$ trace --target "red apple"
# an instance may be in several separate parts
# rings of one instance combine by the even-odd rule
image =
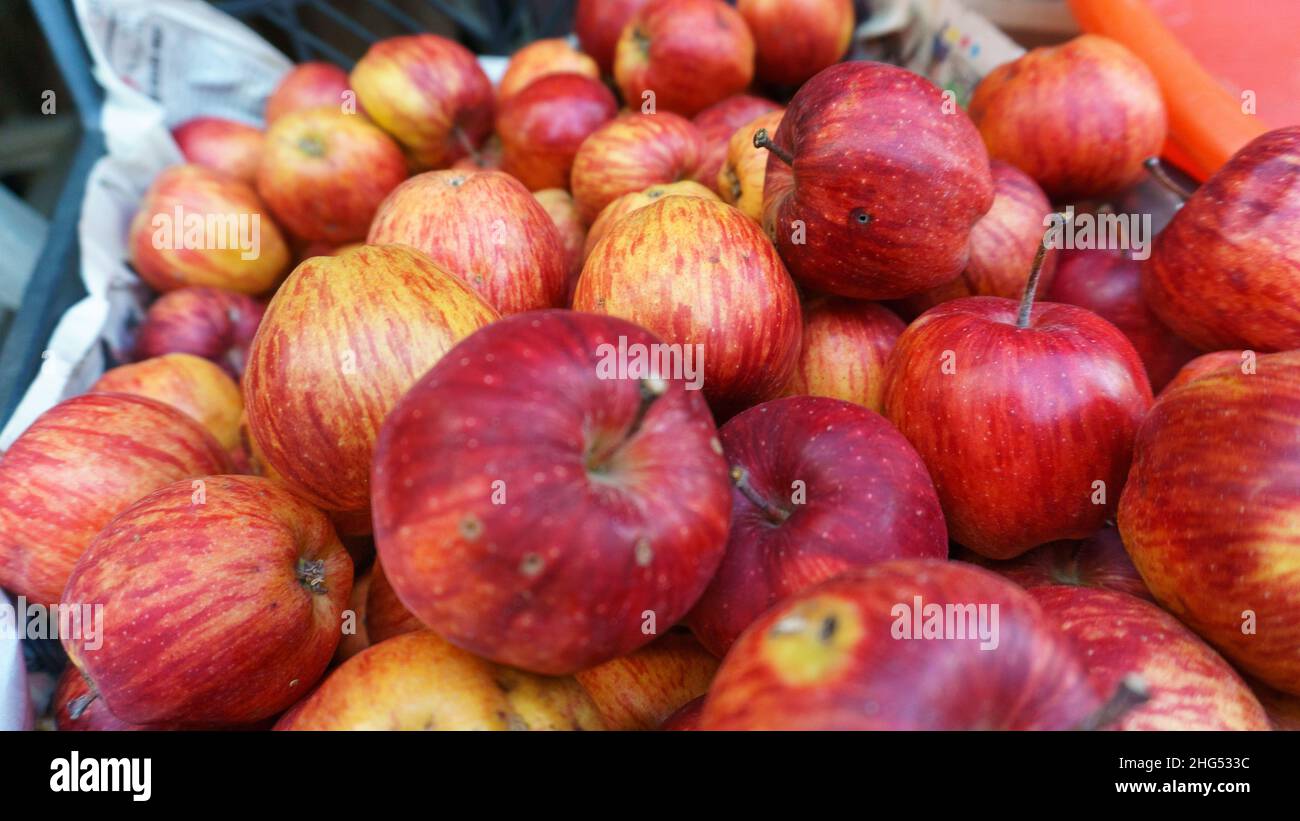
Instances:
[[[775,111],[763,114],[736,131],[728,142],[727,158],[717,176],[715,185],[723,200],[737,207],[744,213],[756,221],[761,220],[768,150],[754,145],[753,138],[760,128],[772,133],[778,129],[784,111]]]
[[[239,424],[243,409],[243,401],[238,384],[217,365],[205,359],[186,353],[173,353],[110,369],[91,386],[90,391],[133,394],[156,400],[181,411],[198,422],[214,437],[224,450],[232,452],[240,448]]]
[[[572,677],[548,678],[493,664],[459,649],[428,631],[420,631],[373,645],[332,672],[317,689],[278,721],[275,730],[604,730],[594,703]]]
[[[1229,368],[1201,377],[1161,396],[1142,425],[1137,439],[1132,468],[1119,507],[1119,527],[1129,553],[1157,601],[1221,651],[1238,668],[1285,692],[1300,696],[1300,588],[1296,584],[1295,546],[1300,536],[1300,398],[1300,351],[1260,356],[1255,374]]]
[[[279,118],[267,133],[267,143],[258,172],[257,190],[278,220],[289,231],[303,239],[340,244],[364,239],[375,211],[387,195],[407,177],[406,163],[398,144],[360,115],[342,113],[337,107],[327,106],[291,112]]]
[[[175,722],[198,725],[244,725],[274,716],[302,697],[325,670],[339,641],[342,615],[352,584],[352,564],[325,516],[303,500],[268,480],[247,476],[207,476],[197,490],[189,479],[165,486],[125,509],[95,537],[73,571],[61,601],[71,605],[103,605],[102,644],[96,647],[74,637],[62,637],[65,650],[113,715],[132,724]]]
[[[1285,731],[1295,731],[1300,730],[1300,697],[1284,693],[1254,680],[1248,680],[1253,691],[1268,714],[1274,730]]]
[[[289,250],[284,238],[252,188],[234,178],[197,165],[188,164],[169,167],[156,177],[131,223],[127,240],[130,263],[141,278],[156,291],[165,292],[188,286],[213,286],[248,294],[258,294],[269,290],[277,283],[290,264]]]
[[[143,495],[174,481],[230,470],[227,454],[199,423],[180,411],[149,398],[124,394],[93,393],[68,399],[45,412],[13,443],[0,460],[0,586],[40,604],[57,603],[77,559],[110,519]]]
[[[264,142],[264,136],[261,130],[243,123],[216,117],[195,117],[174,128],[172,134],[186,161],[232,176],[249,185],[254,184]]]
[[[497,135],[493,134],[478,148],[464,157],[451,164],[450,168],[457,170],[500,170],[503,160],[503,150],[501,140]]]
[[[448,170],[417,175],[395,189],[380,207],[370,228],[369,244],[403,244],[417,249],[468,284],[502,315],[563,304],[565,294],[566,274],[564,253],[558,229],[540,203],[513,177],[498,171],[467,172]]]
[[[472,153],[492,131],[493,87],[473,53],[451,39],[428,33],[387,38],[374,43],[353,69],[348,79],[367,115],[402,145],[416,169],[443,168]]]
[[[799,355],[801,320],[796,290],[773,247],[755,223],[730,205],[699,197],[670,196],[630,213],[612,225],[587,259],[574,296],[573,309],[622,317],[645,327],[679,348],[682,373],[703,389],[713,408],[724,417],[772,395],[788,381]],[[687,354],[693,356],[693,374],[686,374]]]
[[[1152,251],[1142,270],[1142,291],[1153,312],[1180,336],[1207,352],[1229,348],[1277,351],[1300,348],[1300,232],[1295,228],[1300,215],[1300,125],[1268,132],[1243,147],[1198,190],[1155,239]]]
[[[627,113],[604,125],[583,142],[574,158],[570,188],[585,222],[590,224],[605,206],[622,195],[642,190],[652,185],[698,178],[701,144],[699,132],[689,121],[667,111],[653,115]]]
[[[249,428],[258,453],[274,470],[277,478],[324,509],[353,513],[363,521],[370,502],[369,473],[375,438],[387,413],[407,389],[457,341],[496,318],[496,312],[463,283],[419,252],[400,246],[365,246],[336,257],[317,257],[304,262],[288,278],[273,299],[251,348],[243,385]]]
[[[1155,316],[1142,296],[1139,263],[1119,250],[1066,250],[1062,254],[1055,279],[1045,291],[1047,300],[1075,305],[1091,310],[1117,327],[1130,339],[1142,360],[1153,390],[1158,393],[1171,381],[1180,368],[1196,355],[1196,351],[1176,335]]]
[[[587,231],[572,196],[563,188],[552,188],[533,192],[535,197],[550,217],[558,230],[564,256],[566,276],[566,294],[563,304],[567,306],[571,303],[572,294],[585,257],[584,250],[586,242]]]
[[[568,187],[574,157],[580,145],[594,131],[617,115],[617,103],[612,93],[597,79],[573,73],[552,73],[540,78],[504,102],[498,112],[496,128],[503,145],[502,170],[516,177],[531,190]]]
[[[425,629],[424,625],[401,603],[383,571],[381,563],[377,561],[374,566],[367,602],[368,628],[372,643],[376,644],[396,636]]]
[[[1106,589],[1153,601],[1151,594],[1130,559],[1115,527],[1108,525],[1086,539],[1055,541],[1033,549],[1014,559],[1003,561],[990,560],[964,548],[954,557],[989,568],[1026,589],[1057,585],[1073,585]]]
[[[354,632],[343,632],[331,663],[337,665],[361,652],[373,643],[369,634],[367,606],[373,571],[367,571],[354,579],[347,606],[344,615],[350,614],[353,620],[352,625]],[[353,550],[347,550],[353,561],[354,567],[358,566]]]
[[[347,100],[344,96],[350,89],[347,72],[335,65],[324,62],[306,62],[298,65],[284,75],[266,103],[264,118],[268,127],[285,114],[294,111],[326,105],[333,105],[342,111]]]
[[[645,330],[616,318],[549,310],[507,317],[468,337],[409,390],[385,423],[376,449],[372,481],[376,542],[388,581],[411,612],[449,641],[487,659],[544,674],[568,674],[634,651],[677,622],[697,599],[722,558],[730,505],[725,460],[704,400],[680,379],[636,365],[661,341]]]
[[[566,38],[538,39],[522,47],[512,55],[498,86],[497,95],[498,104],[502,104],[541,78],[550,74],[569,73],[576,74],[599,82],[601,74],[600,68],[593,58],[571,46]]]
[[[1113,692],[1128,675],[1140,676],[1148,700],[1133,707],[1105,728],[1128,731],[1149,730],[1267,730],[1272,728],[1263,707],[1242,679],[1223,658],[1170,615],[1153,604],[1116,591],[1066,585],[1036,587],[1029,592],[1079,648],[1095,690],[1101,693]]]
[[[135,333],[134,357],[144,359],[171,353],[190,353],[215,362],[235,378],[242,376],[247,349],[265,312],[265,305],[243,294],[211,287],[188,287],[166,293],[153,302]]]
[[[177,723],[165,724],[137,725],[130,724],[119,719],[106,708],[102,700],[94,695],[85,679],[77,668],[69,663],[59,678],[51,704],[52,712],[58,731],[163,731],[184,729],[185,725]]]
[[[801,351],[797,365],[781,392],[785,395],[808,395],[829,397],[856,403],[878,413],[883,409],[883,372],[890,353],[906,326],[895,314],[878,304],[835,297],[817,296],[803,301],[803,330]]]
[[[713,190],[695,181],[684,180],[677,182],[653,185],[642,190],[621,195],[602,209],[588,230],[584,244],[583,261],[587,257],[612,226],[627,215],[668,196],[690,196],[713,200],[720,200]]]
[[[1243,373],[1250,372],[1252,357],[1247,351],[1227,350],[1203,354],[1188,361],[1164,387],[1162,394],[1207,375],[1226,369],[1236,369]]]
[[[731,138],[737,130],[763,114],[781,109],[780,105],[765,98],[744,94],[739,94],[725,99],[710,106],[697,114],[692,121],[699,131],[703,146],[697,178],[704,181],[711,187],[717,185],[717,177],[725,162]]]
[[[604,74],[612,74],[615,51],[621,34],[625,26],[649,0],[578,0],[575,16],[574,28],[582,50],[593,57]]]
[[[765,185],[763,223],[795,278],[810,287],[838,295],[877,300],[908,296],[954,279],[967,264],[970,230],[993,204],[994,190],[985,149],[968,117],[926,78],[900,68],[873,62],[852,62],[832,65],[807,82],[793,98],[775,135],[755,142],[770,146]]]
[[[577,673],[575,677],[595,703],[608,730],[653,730],[685,704],[704,695],[718,666],[718,660],[687,633],[673,631],[629,655],[616,658]]]
[[[1075,199],[1113,194],[1139,182],[1145,176],[1143,161],[1161,152],[1167,131],[1166,113],[1159,86],[1148,67],[1121,43],[1095,34],[1085,34],[1058,46],[1037,48],[993,70],[976,86],[968,107],[992,158],[1011,163],[1034,178],[1053,199]]]
[[[699,731],[699,722],[706,696],[700,696],[684,705],[661,723],[659,729],[663,731]]]
[[[837,577],[778,604],[747,629],[724,660],[705,701],[700,722],[701,729],[879,730],[1068,729],[1087,724],[1102,700],[1089,684],[1077,651],[1028,594],[993,573],[957,562],[912,559],[884,562]]]
[[[851,42],[855,20],[853,0],[738,0],[737,9],[753,35],[757,50],[756,66],[758,77],[765,82],[777,85],[797,86],[825,68],[839,61],[846,53]]]
[[[938,497],[924,465],[912,446],[878,414],[851,403],[828,398],[799,396],[764,403],[735,416],[719,430],[733,479],[732,522],[723,563],[686,621],[705,647],[718,656],[724,655],[743,631],[769,607],[843,571],[895,558],[947,558],[948,541]]]

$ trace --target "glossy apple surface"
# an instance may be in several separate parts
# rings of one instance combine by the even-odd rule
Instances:
[[[883,374],[888,357],[906,325],[889,309],[874,303],[835,297],[818,296],[803,300],[803,334],[799,361],[781,393],[788,396],[800,395],[823,396],[857,403],[879,413],[883,408]]]
[[[615,51],[621,34],[625,26],[649,0],[578,0],[575,16],[574,29],[582,49],[596,60],[603,74],[612,74]]]
[[[759,78],[774,85],[797,86],[842,58],[849,48],[855,23],[853,0],[738,0],[737,9],[752,33],[756,44],[756,71]]]
[[[753,136],[760,128],[775,134],[783,115],[782,110],[764,114],[739,128],[728,141],[727,158],[718,174],[715,185],[723,200],[737,207],[748,216],[757,221],[761,220],[768,150],[754,146]]]
[[[264,142],[263,132],[259,129],[241,122],[215,117],[195,117],[174,128],[172,134],[187,162],[197,164],[232,176],[249,185],[254,184]]]
[[[1001,561],[987,559],[972,551],[962,549],[954,558],[975,563],[994,571],[1027,589],[1055,585],[1071,585],[1100,588],[1119,592],[1151,601],[1155,601],[1126,552],[1117,528],[1108,525],[1084,540],[1064,540],[1052,542],[1035,548],[1014,559]]]
[[[613,94],[597,78],[571,73],[550,73],[533,82],[503,103],[497,114],[496,129],[502,140],[503,152],[501,168],[534,191],[547,188],[567,188],[574,158],[583,141],[599,127],[616,116],[618,106]]]
[[[265,311],[265,304],[246,295],[212,287],[187,287],[163,294],[151,304],[135,333],[134,355],[138,360],[174,353],[189,353],[213,361],[235,378],[240,378],[244,369],[247,350]]]
[[[574,159],[570,187],[584,220],[590,224],[605,206],[622,195],[642,190],[652,185],[697,178],[702,148],[700,134],[690,121],[669,112],[654,114],[625,114],[604,125],[584,141]]]
[[[623,217],[668,196],[691,196],[714,200],[720,199],[711,189],[696,181],[685,180],[678,182],[653,185],[643,190],[622,195],[603,208],[588,230],[584,246],[584,260],[613,225]]]
[[[1163,392],[1168,392],[1187,383],[1221,370],[1234,369],[1247,374],[1251,368],[1252,355],[1246,351],[1226,350],[1200,355],[1188,361],[1164,387]],[[1252,357],[1256,362],[1258,357]]]
[[[156,400],[179,410],[200,423],[226,451],[234,451],[240,447],[239,423],[243,410],[243,402],[238,384],[216,364],[191,354],[174,353],[110,369],[91,386],[90,391],[133,394]]]
[[[377,561],[374,566],[367,602],[368,629],[373,643],[378,643],[396,636],[425,629],[424,625],[405,607],[395,593],[384,572],[381,563]]]

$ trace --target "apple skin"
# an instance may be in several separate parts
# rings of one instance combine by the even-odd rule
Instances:
[[[407,389],[457,341],[497,318],[496,312],[465,284],[419,252],[402,246],[365,246],[335,257],[317,257],[304,262],[288,278],[272,300],[250,350],[243,386],[249,429],[257,450],[282,482],[326,510],[352,513],[362,518],[370,503],[369,478],[374,442],[385,416]]]
[[[396,637],[371,646],[330,673],[320,686],[276,723],[277,731],[409,730],[604,730],[596,706],[572,677],[549,678],[497,665],[471,655],[426,630]]]
[[[354,579],[345,613],[350,610],[355,618],[353,634],[341,633],[340,640],[332,659],[331,666],[336,666],[362,651],[372,644],[367,625],[368,619],[367,606],[373,571],[367,571],[358,575]],[[359,566],[356,555],[349,548],[348,552],[352,560],[355,568]]]
[[[290,264],[290,252],[287,243],[263,203],[251,187],[231,177],[193,163],[168,167],[155,178],[130,225],[127,240],[129,261],[144,282],[155,290],[163,293],[187,286],[214,286],[252,295],[268,291],[280,280]],[[173,244],[168,227],[173,223],[178,207],[186,219],[190,215],[215,215],[223,219],[248,215],[250,228],[253,220],[257,220],[260,246],[256,258],[247,260],[241,257],[245,252],[238,247],[216,248],[155,248],[155,233],[167,232],[169,244]],[[155,226],[155,217],[166,222]],[[238,243],[227,239],[227,244],[237,247]]]
[[[614,223],[589,255],[575,291],[573,309],[621,317],[650,329],[670,344],[701,345],[704,394],[721,418],[771,396],[787,381],[799,357],[802,320],[796,290],[774,248],[754,222],[729,205],[700,197],[669,196],[635,211]]]
[[[406,161],[399,146],[386,134],[360,115],[343,113],[337,106],[326,106],[285,113],[269,130],[257,180],[257,190],[281,225],[297,237],[311,241],[344,244],[365,239],[374,212],[387,195],[407,177]]]
[[[735,9],[718,0],[654,0],[639,10],[623,30],[616,47],[613,71],[616,83],[626,104],[636,109],[646,103],[645,92],[653,93],[655,111],[668,111],[691,117],[718,101],[743,91],[750,85],[754,75],[755,45],[745,21]]]
[[[737,130],[761,115],[772,111],[783,110],[781,106],[772,100],[747,94],[739,94],[727,98],[710,106],[697,114],[692,120],[702,139],[703,148],[697,178],[712,186],[716,186],[718,175],[725,163],[731,138]]]
[[[521,48],[512,55],[497,89],[497,103],[501,105],[541,78],[551,74],[572,73],[591,79],[599,83],[601,75],[600,67],[592,57],[572,47],[566,38],[547,38],[533,41]]]
[[[853,0],[738,0],[737,9],[751,31],[756,44],[756,73],[761,80],[774,85],[789,86],[800,85],[821,70],[839,61],[847,52],[851,42],[855,20]]]
[[[585,222],[590,224],[605,206],[623,194],[640,191],[650,186],[697,178],[702,147],[700,134],[690,121],[669,112],[653,114],[625,114],[604,125],[587,138],[579,148],[572,167],[570,188]]]
[[[582,50],[594,58],[603,74],[612,74],[616,49],[624,27],[649,0],[578,0],[575,16],[574,28]]]
[[[1160,321],[1148,306],[1142,294],[1139,262],[1116,250],[1065,250],[1062,254],[1055,278],[1049,288],[1039,287],[1049,301],[1076,305],[1092,311],[1113,324],[1127,336],[1141,357],[1153,390],[1159,393],[1197,352]]]
[[[264,143],[264,135],[261,130],[247,124],[217,117],[195,117],[174,128],[172,134],[186,161],[232,176],[249,185],[254,185]]]
[[[103,604],[102,646],[92,650],[79,639],[63,637],[63,648],[115,716],[133,725],[166,722],[223,726],[250,724],[276,715],[302,697],[325,670],[339,642],[341,619],[352,585],[352,563],[325,515],[297,496],[266,479],[248,476],[205,476],[204,500],[196,504],[191,480],[176,481],[144,497],[115,517],[92,541],[70,576],[62,601],[69,604]]]
[[[473,53],[451,39],[428,33],[387,38],[374,43],[353,69],[348,79],[367,115],[402,145],[413,167],[418,170],[443,168],[466,156],[483,143],[492,130],[494,98],[492,86]]]
[[[1274,731],[1300,731],[1300,697],[1284,693],[1252,679],[1247,679],[1253,691],[1268,714]]]
[[[940,89],[918,74],[880,63],[857,61],[837,64],[822,71],[799,88],[772,140],[779,150],[793,157],[793,168],[770,151],[766,173],[763,224],[795,278],[810,288],[838,295],[875,300],[897,298],[917,293],[954,279],[966,266],[970,230],[994,203],[994,190],[986,151],[971,121],[959,108],[943,113],[949,104]]]
[[[424,625],[401,603],[383,571],[381,562],[377,561],[374,566],[367,602],[368,627],[372,643],[376,644],[393,637],[426,629]]]
[[[114,393],[91,393],[65,400],[41,415],[10,447],[0,461],[0,585],[15,594],[43,604],[57,603],[76,561],[94,536],[116,515],[141,496],[173,481],[229,471],[230,465],[226,452],[196,420],[172,407],[145,397]]]
[[[692,180],[683,180],[678,182],[652,185],[643,190],[622,195],[602,209],[588,230],[584,244],[584,263],[586,258],[614,224],[627,215],[668,196],[692,196],[712,200],[721,200],[712,189]]]
[[[351,90],[347,72],[333,64],[318,61],[299,64],[286,73],[268,99],[265,108],[264,118],[268,128],[284,115],[293,111],[327,105],[333,105],[341,111],[345,101],[344,94]]]
[[[1180,336],[1205,352],[1232,348],[1265,351],[1300,349],[1300,231],[1295,230],[1300,214],[1300,177],[1294,171],[1300,160],[1300,125],[1267,132],[1244,146],[1197,190],[1155,239],[1150,257],[1142,266],[1142,292],[1154,313]]]
[[[773,134],[778,128],[784,112],[776,111],[764,114],[737,130],[728,141],[727,158],[716,179],[716,189],[721,195],[723,200],[737,207],[754,221],[761,221],[768,149],[754,147],[753,138],[758,129],[764,129]]]
[[[1300,420],[1300,351],[1259,356],[1256,373],[1246,374],[1237,369],[1218,370],[1162,395],[1138,433],[1132,467],[1119,506],[1119,527],[1130,556],[1158,602],[1221,651],[1238,668],[1285,692],[1300,696],[1300,589],[1295,582],[1294,546],[1300,535],[1300,442],[1295,433]],[[1247,632],[1246,611],[1256,614],[1252,632]]]
[[[89,686],[80,672],[73,665],[68,664],[59,678],[51,703],[51,709],[58,731],[168,731],[185,729],[185,725],[179,723],[144,725],[130,724],[119,719],[110,712],[100,699],[96,698],[82,704],[91,694]],[[72,716],[74,701],[80,709],[76,718]]]
[[[189,353],[213,361],[237,380],[243,373],[247,350],[265,311],[265,304],[244,294],[211,287],[186,287],[164,294],[151,304],[135,333],[133,356],[137,359],[146,359],[172,353]]]
[[[875,303],[818,295],[803,301],[803,330],[800,356],[796,366],[781,392],[785,396],[807,395],[828,397],[856,403],[878,413],[883,410],[883,373],[890,353],[906,326],[892,311]]]
[[[602,379],[597,371],[603,345],[660,343],[646,330],[615,318],[565,311],[544,311],[507,317],[468,337],[409,390],[383,427],[375,453],[372,486],[376,544],[386,577],[403,603],[424,623],[451,642],[492,661],[550,675],[568,674],[634,651],[684,616],[704,589],[722,557],[731,507],[726,466],[705,401],[681,380]]]
[[[450,168],[457,170],[500,170],[503,160],[503,150],[500,138],[494,133],[475,151],[451,164]]]
[[[1111,590],[1150,601],[1154,599],[1128,556],[1117,529],[1110,524],[1088,538],[1081,540],[1060,540],[1037,547],[1014,559],[1001,561],[987,559],[962,547],[954,558],[980,565],[1005,577],[1026,589],[1057,585],[1073,585]]]
[[[1076,728],[1093,714],[1102,701],[1090,686],[1077,651],[1028,594],[992,572],[961,563],[921,559],[886,561],[841,575],[777,604],[746,630],[722,663],[704,704],[699,727],[705,730],[967,730],[972,729],[1055,730]],[[998,646],[981,651],[980,640],[906,640],[892,638],[893,610],[900,602],[910,607],[918,595],[928,605],[998,605]]]
[[[1221,370],[1234,369],[1241,371],[1244,364],[1244,351],[1226,350],[1203,354],[1188,361],[1164,387],[1161,393],[1167,393],[1192,381]]]
[[[706,696],[701,696],[684,705],[662,722],[659,729],[663,731],[696,731],[700,729],[699,724]]]
[[[575,677],[595,703],[608,730],[653,730],[685,704],[705,695],[718,666],[718,660],[700,645],[689,633],[672,631],[629,655],[613,659],[576,673]]]
[[[1011,163],[1034,178],[1054,201],[1106,196],[1130,187],[1145,178],[1144,161],[1161,153],[1167,132],[1166,112],[1159,87],[1147,66],[1121,43],[1099,35],[1085,34],[1058,46],[1035,48],[1014,61],[998,66],[981,80],[974,90],[968,107],[992,158]]]
[[[995,297],[971,297],[947,302],[923,314],[900,336],[887,364],[884,383],[884,413],[919,451],[935,482],[952,539],[988,558],[1007,559],[1052,540],[1086,538],[1113,516],[1128,471],[1138,427],[1153,401],[1145,371],[1131,344],[1116,328],[1091,312],[1074,306],[1045,303],[1034,305],[1027,328],[1017,328],[1018,303]],[[1104,504],[1093,504],[1099,490],[1095,482],[1104,482]]]
[[[243,410],[243,401],[238,384],[216,364],[191,354],[174,353],[109,369],[90,388],[91,392],[127,393],[154,399],[179,410],[200,423],[227,452],[240,449],[239,423]]]
[[[573,73],[551,73],[538,79],[504,102],[498,110],[496,128],[503,146],[502,169],[534,191],[547,188],[567,188],[573,161],[579,147],[590,134],[617,115],[618,105],[611,91],[597,79]]]
[[[1134,707],[1104,729],[1131,731],[1205,730],[1271,730],[1267,713],[1243,680],[1222,657],[1172,616],[1153,604],[1119,592],[1089,587],[1057,585],[1033,588],[1029,592],[1048,615],[1057,620],[1065,634],[1078,644],[1096,692],[1113,693],[1127,675],[1137,673],[1147,686],[1148,700]]]
[[[534,196],[550,217],[558,230],[564,257],[566,276],[566,294],[563,303],[566,307],[571,303],[572,297],[585,257],[587,230],[572,196],[568,191],[561,187],[534,191]]]
[[[737,487],[732,491],[732,521],[724,559],[710,584],[686,620],[703,645],[721,658],[745,629],[769,607],[839,573],[893,558],[947,558],[948,540],[939,500],[923,462],[909,443],[883,417],[856,404],[822,397],[797,396],[774,400],[746,410],[723,425],[719,433],[729,466],[744,470],[748,486],[773,510],[765,511]],[[803,482],[804,502],[792,501],[795,482]]]

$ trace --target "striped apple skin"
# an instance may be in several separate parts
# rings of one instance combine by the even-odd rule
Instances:
[[[585,223],[590,224],[605,206],[623,194],[640,191],[652,185],[670,183],[686,179],[699,179],[703,147],[701,134],[690,121],[670,112],[664,111],[654,114],[630,113],[619,116],[595,131],[582,143],[575,156],[571,173],[570,187]],[[710,186],[714,180],[704,180]]]
[[[592,698],[610,730],[654,730],[683,705],[705,694],[718,666],[718,660],[687,632],[670,632],[632,654],[614,659],[575,674],[577,680]]]
[[[835,297],[816,296],[803,301],[803,331],[800,358],[781,394],[789,396],[798,395],[824,396],[857,403],[879,413],[883,406],[883,373],[890,353],[906,326],[892,311],[878,304]]]
[[[583,262],[590,253],[613,225],[626,215],[668,196],[692,196],[715,200],[720,199],[712,189],[692,180],[653,185],[640,191],[621,195],[602,209],[589,228],[584,245]]]
[[[199,423],[177,409],[149,398],[117,393],[92,393],[66,400],[40,416],[0,458],[0,586],[35,603],[57,603],[75,563],[97,533],[118,513],[154,489],[181,479],[228,471],[231,467],[225,451]]]
[[[182,411],[203,425],[226,451],[233,452],[240,448],[239,424],[243,409],[242,395],[236,382],[215,363],[192,354],[173,353],[109,369],[90,387],[93,392],[127,393],[154,399]]]
[[[574,296],[574,309],[621,317],[649,329],[669,343],[703,346],[704,391],[714,409],[723,417],[775,394],[790,377],[799,356],[802,320],[796,288],[772,245],[754,222],[732,206],[699,197],[669,197],[636,211],[613,225],[588,257]]]
[[[555,74],[571,74],[599,81],[601,76],[600,67],[591,56],[571,46],[567,38],[544,38],[532,42],[522,47],[512,55],[498,85],[497,94],[498,105],[503,105],[509,99],[543,77]]]
[[[1128,674],[1140,675],[1150,698],[1125,713],[1107,729],[1131,731],[1160,730],[1271,730],[1270,720],[1260,702],[1233,668],[1215,651],[1171,615],[1151,603],[1123,593],[1097,588],[1062,585],[1036,587],[1029,592],[1078,646],[1095,689],[1102,694],[1112,694]]]
[[[712,187],[716,186],[718,175],[726,160],[730,138],[734,135],[735,131],[759,116],[782,108],[775,102],[764,98],[746,94],[739,94],[725,99],[699,112],[692,120],[699,132],[702,140],[702,150],[698,177]]]
[[[1217,648],[1241,670],[1282,691],[1300,696],[1300,435],[1300,351],[1259,356],[1255,373],[1242,373],[1240,368],[1215,371],[1164,393],[1143,424],[1136,443],[1133,465],[1119,507],[1118,524],[1128,552],[1154,596],[1162,605]]]
[[[349,81],[367,115],[401,144],[416,169],[444,168],[473,152],[493,130],[493,87],[472,52],[450,39],[432,34],[418,34],[383,39],[373,44],[349,74]]]
[[[298,64],[286,73],[267,100],[264,119],[268,128],[281,117],[290,112],[323,105],[332,105],[341,108],[345,101],[343,95],[350,90],[347,72],[331,63],[317,61]]]
[[[424,629],[424,625],[401,602],[384,573],[381,562],[377,561],[373,565],[370,588],[367,598],[367,628],[373,645],[390,638]]]
[[[186,287],[160,296],[149,308],[143,321],[136,330],[134,357],[143,359],[175,352],[193,354],[215,362],[234,378],[239,379],[244,369],[247,347],[251,342],[265,310],[265,304],[246,295],[222,289],[205,287]]]
[[[198,165],[189,164],[170,167],[159,174],[151,185],[130,225],[127,241],[130,264],[144,281],[160,293],[188,286],[212,286],[251,295],[261,294],[271,289],[290,266],[291,258],[286,241],[261,200],[249,185]],[[246,261],[238,244],[240,237],[226,237],[227,248],[155,248],[155,233],[163,229],[153,223],[156,216],[165,217],[167,226],[173,225],[178,206],[184,215],[213,215],[225,220],[247,215],[250,233],[253,217],[257,218],[260,246],[257,257]]]
[[[504,172],[444,170],[424,173],[408,180],[391,192],[376,212],[367,241],[373,245],[399,244],[410,246],[429,256],[438,266],[460,278],[503,315],[564,305],[567,274],[564,249],[558,228],[536,198],[518,181]]]
[[[258,453],[284,482],[325,509],[360,514],[369,508],[369,474],[374,442],[384,418],[403,393],[457,341],[497,318],[496,312],[466,285],[419,252],[403,246],[364,246],[333,257],[314,257],[298,266],[273,298],[252,345],[243,384],[248,426]]]
[[[264,134],[260,129],[243,123],[222,118],[205,116],[191,119],[176,127],[171,133],[187,162],[198,164],[234,177],[249,185],[254,183],[264,144]]]
[[[1116,527],[1109,524],[1086,539],[1054,541],[1035,548],[1013,559],[1004,561],[991,560],[962,547],[953,555],[954,559],[973,563],[998,573],[1026,589],[1059,585],[1071,585],[1100,588],[1123,593],[1149,601],[1154,599],[1128,555]]]
[[[565,307],[571,304],[571,297],[585,257],[586,229],[571,195],[565,188],[553,188],[534,192],[535,197],[550,217],[558,230],[564,255],[566,276]]]
[[[567,188],[574,156],[583,141],[602,125],[617,116],[618,105],[612,93],[599,79],[572,73],[557,73],[544,76],[528,85],[526,93],[518,94],[502,103],[496,119],[496,133],[501,137],[503,152],[501,168],[533,191],[549,188]]]
[[[727,157],[714,182],[715,187],[723,200],[735,206],[757,222],[761,220],[768,149],[757,147],[753,144],[753,138],[759,129],[765,129],[770,134],[776,131],[784,114],[783,110],[766,113],[737,129],[727,142]]]
[[[1102,703],[1088,681],[1077,651],[1026,592],[989,571],[961,563],[930,559],[904,559],[884,562],[841,575],[775,606],[747,629],[723,661],[704,704],[700,725],[705,730],[1058,730],[1079,727]],[[982,651],[979,639],[894,639],[895,605],[913,606],[918,595],[924,604],[998,605],[998,647]]]
[[[95,650],[67,636],[62,640],[72,662],[84,672],[113,715],[131,724],[178,722],[201,725],[241,725],[272,717],[302,697],[325,670],[341,637],[341,615],[350,595],[353,565],[325,515],[299,497],[268,480],[246,476],[204,476],[201,499],[190,480],[173,483],[150,494],[119,514],[92,542],[68,581],[64,603],[103,605],[103,645]]]

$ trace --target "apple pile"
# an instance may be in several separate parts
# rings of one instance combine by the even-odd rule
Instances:
[[[349,73],[323,62],[297,66],[266,101],[265,130],[206,116],[175,129],[186,162],[158,175],[128,230],[129,264],[158,295],[135,330],[134,358],[43,414],[0,459],[0,586],[35,603],[102,606],[101,642],[61,636],[70,661],[51,708],[61,729],[1268,729],[1300,690],[1300,127],[1275,130],[1248,144],[1194,192],[1144,256],[1123,248],[1058,250],[1047,231],[1061,209],[1089,210],[1141,182],[1166,138],[1165,100],[1144,63],[1119,44],[1093,34],[1027,54],[985,77],[965,109],[924,77],[893,65],[844,59],[855,21],[848,0],[581,0],[576,40],[540,40],[518,51],[495,88],[469,50],[432,33],[378,41]],[[260,230],[256,252],[229,242],[160,243],[158,222],[185,212],[218,226],[252,218]]]

